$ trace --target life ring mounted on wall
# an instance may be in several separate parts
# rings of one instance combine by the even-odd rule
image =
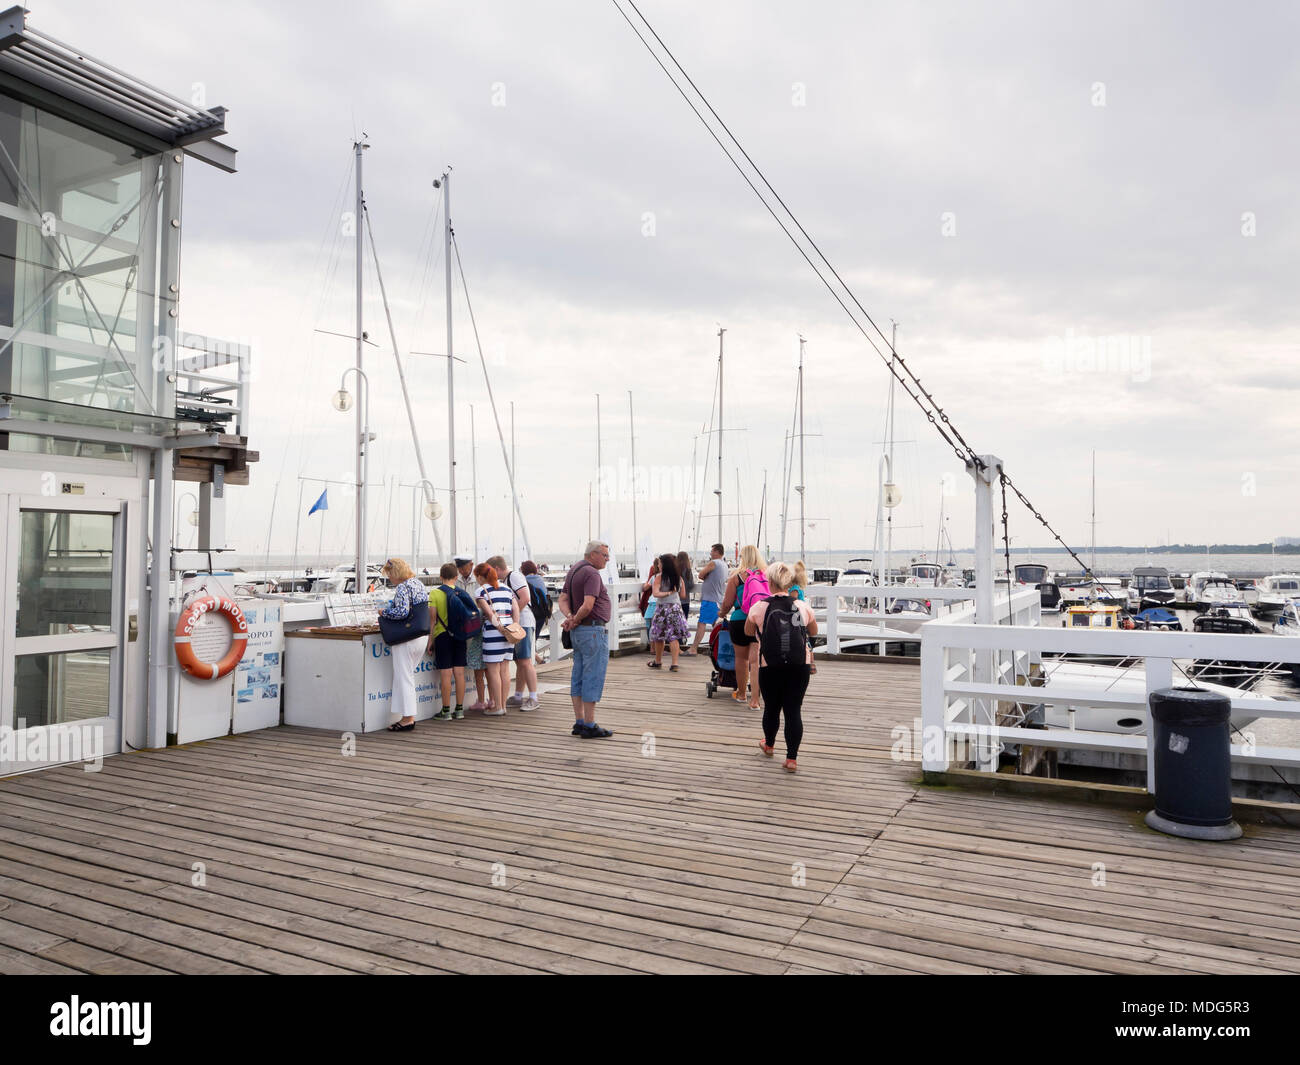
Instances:
[[[184,610],[178,620],[173,641],[178,662],[184,670],[199,679],[218,679],[230,673],[243,656],[248,640],[247,620],[238,605],[228,598],[207,596],[196,600]],[[204,616],[214,611],[224,615],[231,625],[232,642],[225,656],[215,663],[200,660],[194,649],[192,639],[197,625]]]

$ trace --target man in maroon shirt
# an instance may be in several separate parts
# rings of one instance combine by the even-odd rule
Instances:
[[[608,545],[597,541],[587,543],[584,558],[569,570],[557,605],[564,616],[562,627],[571,634],[573,657],[570,686],[575,718],[572,734],[584,738],[607,738],[613,733],[595,723],[595,704],[601,699],[609,657],[608,638],[606,628],[611,616],[610,597],[601,573],[610,556]]]

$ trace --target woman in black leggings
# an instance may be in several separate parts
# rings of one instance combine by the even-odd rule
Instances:
[[[784,729],[787,751],[784,769],[795,773],[797,756],[803,733],[801,710],[809,679],[812,654],[810,637],[818,633],[817,622],[807,602],[795,599],[788,593],[794,578],[794,568],[783,562],[776,562],[767,567],[766,574],[771,597],[752,606],[745,622],[745,634],[755,637],[760,649],[758,684],[764,700],[762,754],[772,757],[778,726],[784,713]]]

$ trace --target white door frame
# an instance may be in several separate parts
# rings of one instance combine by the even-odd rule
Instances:
[[[122,739],[122,684],[125,647],[126,516],[122,499],[53,497],[0,493],[0,542],[5,548],[0,554],[0,584],[9,600],[1,614],[6,622],[0,626],[0,725],[15,728],[14,698],[17,658],[30,655],[98,650],[110,652],[108,708],[103,716],[56,725],[38,726],[24,730],[28,734],[44,728],[51,737],[55,729],[79,728],[101,730],[102,743],[94,746],[80,745],[76,749],[106,755],[120,752]],[[113,514],[110,631],[99,633],[74,633],[50,636],[17,637],[16,632],[21,515],[23,511]],[[60,763],[57,750],[53,757],[37,761],[5,760],[5,754],[0,752],[0,776]],[[16,756],[21,756],[28,739],[15,734]]]

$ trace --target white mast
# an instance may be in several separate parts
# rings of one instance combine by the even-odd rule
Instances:
[[[633,403],[633,395],[630,389],[628,393],[629,405],[629,425],[632,469],[631,470],[631,493],[633,534],[632,553],[634,560],[639,550],[637,522],[637,471],[635,455],[635,437]]]
[[[450,198],[450,166],[442,177],[444,201],[444,220],[446,320],[446,332],[448,415],[449,477],[449,527],[450,551],[454,557],[457,550],[457,500],[455,470],[454,367],[452,292],[452,228]]]
[[[470,409],[471,433],[472,485],[472,506],[474,543],[469,553],[473,557],[478,550],[479,538],[477,499],[477,483],[476,438],[474,424],[474,411],[472,403]]]
[[[804,454],[804,416],[803,377],[804,339],[800,334],[799,339],[798,397],[799,417],[799,458],[800,466],[799,483],[796,489],[799,494],[800,506],[800,559],[804,559],[806,555],[805,530],[805,477]]]
[[[1096,497],[1095,492],[1095,448],[1092,452],[1091,510],[1091,571],[1095,576],[1096,562],[1096,531],[1095,508]]]
[[[719,342],[718,399],[718,453],[717,457],[718,465],[718,485],[716,492],[718,499],[718,542],[725,544],[723,537],[722,494],[723,460],[722,455],[723,433],[723,335],[726,330],[719,326],[718,335]]]
[[[512,531],[510,547],[511,565],[516,567],[522,560],[517,557],[517,534],[516,530],[518,506],[514,474],[516,467],[514,403],[513,399],[510,403],[511,444],[511,459],[510,463],[512,475],[511,479],[512,501]]]
[[[357,402],[356,431],[357,450],[356,467],[355,543],[356,548],[355,591],[364,592],[366,585],[366,538],[365,519],[368,454],[367,427],[365,423],[366,403]],[[356,304],[356,366],[359,378],[363,373],[363,257],[364,239],[363,220],[364,204],[362,174],[362,152],[368,147],[363,138],[354,143],[355,160]],[[363,379],[358,381],[358,389],[364,383]]]
[[[601,485],[603,481],[602,472],[602,451],[601,430],[600,395],[596,393],[596,420],[597,442],[597,483]],[[596,492],[596,536],[602,536],[601,519],[601,492]]]

